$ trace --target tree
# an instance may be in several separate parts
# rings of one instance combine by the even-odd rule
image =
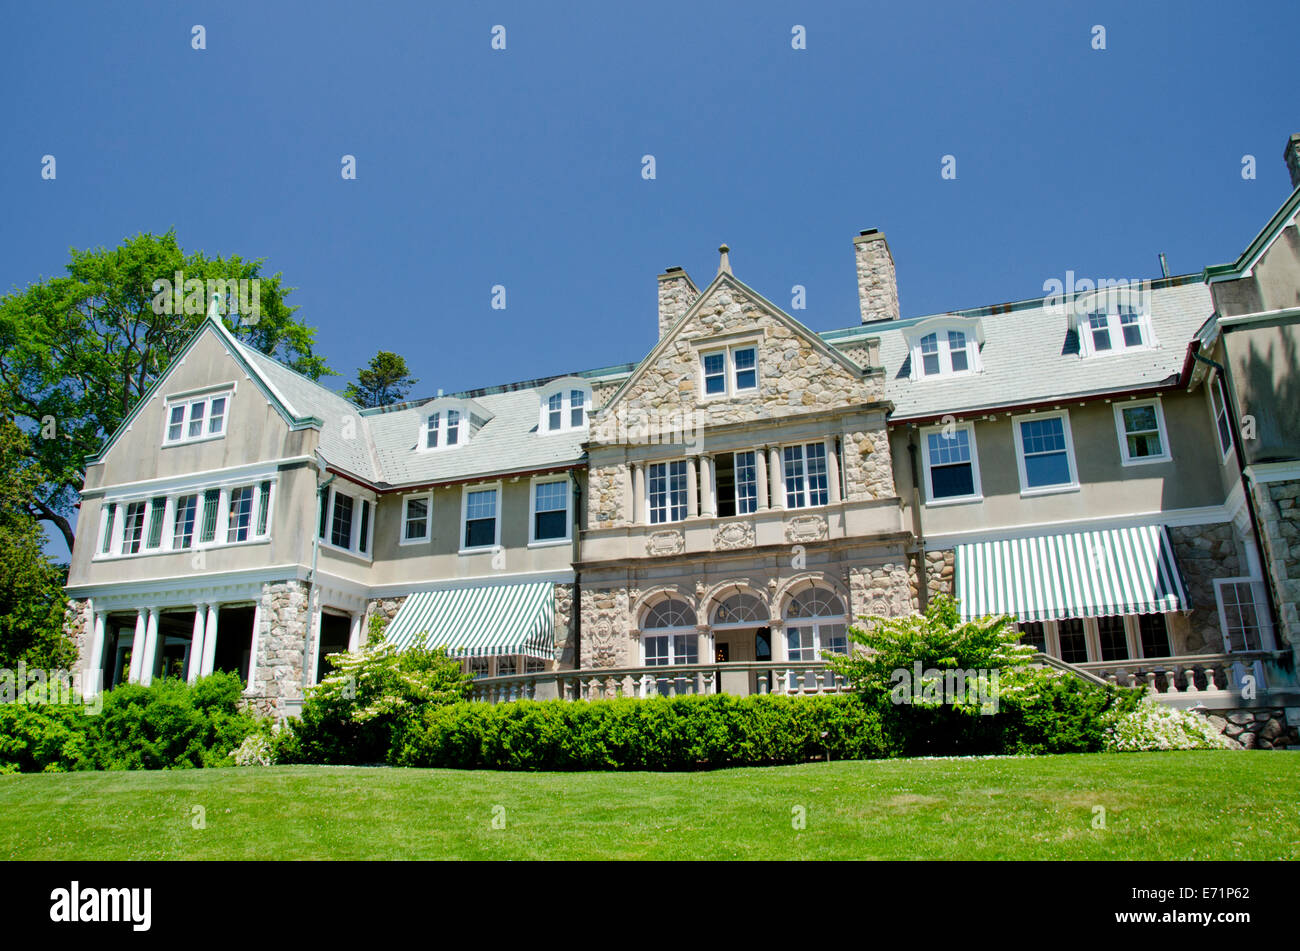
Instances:
[[[75,646],[63,631],[65,603],[63,588],[68,566],[54,564],[43,552],[43,534],[38,523],[25,508],[25,500],[34,489],[35,473],[19,464],[29,437],[10,420],[0,417],[0,667],[13,669],[20,660],[33,669],[66,669],[76,660]]]
[[[369,362],[368,368],[359,370],[357,383],[349,383],[344,392],[344,397],[362,407],[374,407],[388,405],[403,401],[412,387],[418,380],[411,377],[405,360],[400,355],[386,351],[380,351]]]
[[[71,550],[75,537],[71,519],[84,480],[84,458],[98,451],[181,349],[213,305],[235,337],[313,379],[332,372],[313,350],[315,331],[292,316],[297,308],[285,302],[293,289],[282,285],[280,274],[262,275],[263,261],[183,252],[173,230],[162,235],[138,234],[114,249],[71,250],[66,276],[45,279],[0,298],[0,413],[12,417],[29,438],[19,466],[35,475],[34,491],[22,504],[28,515],[56,526]]]

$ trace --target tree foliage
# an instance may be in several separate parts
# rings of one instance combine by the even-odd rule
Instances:
[[[398,354],[381,350],[369,361],[368,368],[359,369],[356,382],[348,384],[343,394],[345,398],[362,407],[375,407],[389,405],[403,401],[418,380],[410,376],[405,359]]]
[[[71,549],[75,533],[71,519],[84,478],[84,458],[98,451],[187,341],[209,310],[211,292],[228,327],[241,341],[284,362],[313,380],[331,371],[313,350],[315,331],[296,319],[280,274],[262,274],[263,261],[183,251],[172,230],[162,235],[140,233],[113,249],[71,250],[65,275],[42,280],[0,298],[0,412],[15,419],[22,430],[33,437],[24,448],[21,466],[35,474],[34,490],[22,507],[35,518],[55,524]],[[158,313],[159,281],[174,282],[177,274],[202,286],[178,312]],[[257,313],[237,313],[225,282],[256,281]]]

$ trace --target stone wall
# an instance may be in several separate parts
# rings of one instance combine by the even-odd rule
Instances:
[[[1296,729],[1300,721],[1300,708],[1265,708],[1237,710],[1205,710],[1208,719],[1226,736],[1243,749],[1282,749],[1300,745],[1300,732]]]
[[[896,494],[890,446],[887,432],[882,422],[881,428],[868,432],[860,431],[845,435],[843,442],[845,481],[843,496],[846,501],[858,501],[894,498]]]
[[[362,632],[363,644],[368,637],[372,617],[379,616],[383,618],[386,625],[391,622],[406,599],[405,595],[368,600],[363,623]]]
[[[1281,615],[1276,639],[1280,648],[1290,648],[1296,661],[1300,662],[1300,539],[1300,479],[1253,485],[1252,489],[1260,525],[1260,534],[1273,587],[1280,604]]]
[[[1226,522],[1196,526],[1171,526],[1168,530],[1178,565],[1182,573],[1192,611],[1189,621],[1187,644],[1180,650],[1178,645],[1173,645],[1176,653],[1216,653],[1224,650],[1213,579],[1247,574],[1239,556],[1238,544],[1232,524]]]
[[[571,669],[575,666],[574,647],[574,584],[555,584],[555,608],[554,621],[555,643],[559,669]]]
[[[586,524],[592,528],[605,528],[631,524],[635,514],[631,510],[631,500],[628,496],[629,477],[627,464],[620,463],[613,465],[593,467],[589,469],[588,480]]]
[[[895,264],[883,233],[873,231],[854,238],[861,316],[864,322],[877,320],[896,319],[900,316]]]
[[[938,549],[925,551],[927,582],[927,599],[931,599],[942,593],[955,598],[955,551],[951,549]],[[919,582],[917,567],[918,551],[909,560],[908,570],[909,578],[909,590],[912,604],[915,610],[920,611]]]
[[[254,681],[249,692],[251,705],[265,712],[282,713],[286,702],[301,701],[306,640],[309,626],[308,585],[305,581],[287,580],[263,585],[260,601],[259,627],[257,633],[257,657],[254,669]]]
[[[882,563],[851,567],[848,572],[851,603],[849,609],[851,620],[855,622],[862,617],[901,617],[912,613],[913,603],[909,593],[909,571],[904,557]]]
[[[620,587],[588,587],[584,585],[581,591],[581,603],[583,635],[581,641],[581,665],[582,669],[634,666],[640,663],[639,652],[628,633],[633,623],[629,621],[629,600],[626,590]]]
[[[92,603],[90,599],[69,599],[66,604],[63,625],[64,632],[72,641],[76,651],[76,659],[72,667],[73,672],[80,673],[89,661],[88,655],[90,651],[93,634],[93,620]]]

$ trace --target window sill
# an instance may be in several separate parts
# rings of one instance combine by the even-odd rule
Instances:
[[[1170,463],[1173,461],[1171,455],[1153,457],[1143,457],[1132,459],[1121,459],[1123,467],[1128,467]]]
[[[230,548],[240,548],[270,543],[270,535],[234,542],[197,544],[185,548],[169,548],[145,549],[132,553],[109,554],[107,553],[97,554],[92,557],[91,563],[108,562],[166,555],[192,555],[197,553]]]
[[[360,552],[356,550],[341,547],[327,540],[318,538],[320,547],[341,554],[350,556],[364,562],[373,563],[372,554]]]
[[[572,539],[568,537],[563,538],[539,540],[529,542],[527,548],[534,549],[556,547],[563,545],[568,545],[572,543]]]
[[[1080,491],[1080,486],[1077,482],[1073,484],[1026,489],[1022,489],[1020,493],[1020,497],[1024,498],[1067,493]]]
[[[945,498],[929,500],[923,503],[925,508],[940,507],[967,504],[982,503],[985,498],[981,495],[975,496],[968,496]]]
[[[172,441],[164,441],[161,448],[166,449],[193,445],[201,443],[223,439],[225,435],[225,430],[220,433],[191,438]]]
[[[488,546],[480,546],[472,548],[464,548],[458,549],[457,554],[462,556],[467,555],[491,554],[499,550],[504,551],[500,543]]]
[[[426,546],[431,544],[432,538],[428,536],[423,538],[411,539],[403,539],[399,541],[399,547],[407,547]]]

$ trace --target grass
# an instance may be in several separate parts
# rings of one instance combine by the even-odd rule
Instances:
[[[1292,792],[1300,779],[1300,755],[1207,751],[1014,758],[867,761],[697,773],[522,773],[339,767],[296,767],[0,776],[0,857],[10,859],[1300,859],[1300,808]],[[1099,805],[1104,808],[1105,828],[1094,828]],[[794,828],[800,808],[807,826]]]

